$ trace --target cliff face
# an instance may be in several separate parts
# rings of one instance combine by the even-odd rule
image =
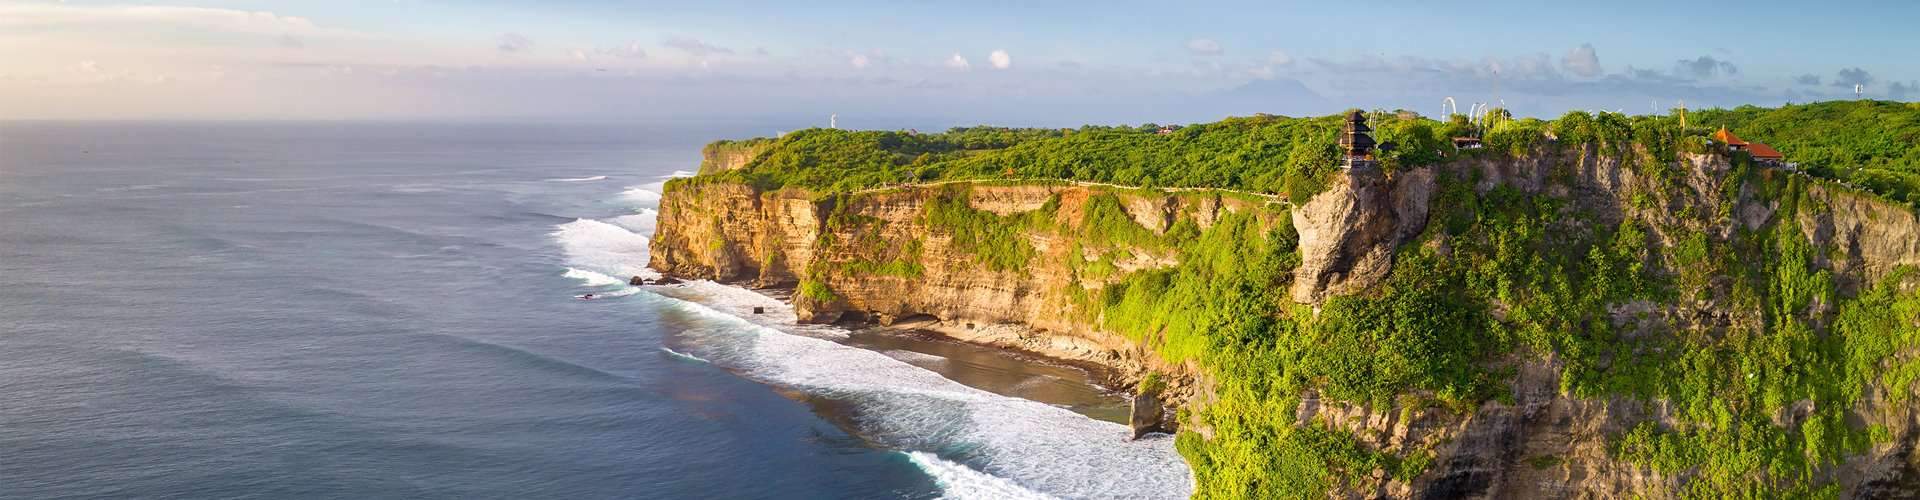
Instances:
[[[1090,198],[1111,196],[1134,224],[1161,234],[1181,219],[1205,229],[1223,213],[1245,212],[1268,218],[1283,216],[1277,201],[1263,197],[1196,192],[1168,193],[1070,185],[995,186],[963,183],[884,190],[819,200],[802,191],[759,192],[737,184],[699,184],[674,188],[663,198],[649,266],[670,274],[771,287],[801,287],[794,300],[801,321],[825,323],[862,319],[888,325],[907,318],[937,319],[952,336],[1108,366],[1130,380],[1150,370],[1190,375],[1190,367],[1166,366],[1129,339],[1101,331],[1076,303],[1127,273],[1174,265],[1171,250],[1093,247],[1077,238]],[[1056,230],[1021,232],[1016,236],[1032,249],[1016,269],[996,269],[980,262],[974,249],[958,248],[956,234],[927,220],[931,203],[959,203],[992,219],[1020,217],[1046,210],[1045,218],[1027,223],[1055,225]],[[1121,252],[1109,262],[1114,268],[1097,276],[1080,265],[1094,263],[1092,254]],[[805,293],[816,286],[826,294]]]
[[[743,168],[756,157],[773,146],[773,141],[766,139],[751,139],[742,141],[727,141],[712,143],[702,149],[703,160],[698,173],[702,175],[719,173]]]
[[[1366,289],[1387,276],[1396,247],[1423,231],[1428,218],[1428,203],[1434,183],[1431,170],[1418,170],[1388,181],[1382,172],[1372,169],[1351,171],[1336,177],[1330,188],[1293,212],[1293,222],[1300,236],[1299,247],[1302,258],[1291,291],[1295,301],[1303,303],[1318,303],[1328,296],[1354,293]]]
[[[1920,218],[1906,208],[1814,182],[1794,203],[1818,209],[1787,210],[1753,183],[1742,183],[1723,156],[1688,156],[1665,175],[1649,174],[1589,149],[1531,158],[1471,160],[1391,175],[1375,171],[1341,172],[1321,194],[1296,208],[1269,197],[1207,191],[1168,192],[1071,185],[949,185],[909,187],[822,198],[800,191],[763,192],[736,184],[692,183],[671,187],[662,201],[650,266],[669,274],[772,286],[797,286],[796,308],[807,322],[864,319],[885,323],[922,315],[936,319],[965,338],[1103,364],[1134,375],[1152,370],[1177,375],[1171,403],[1205,405],[1208,384],[1196,366],[1170,365],[1132,339],[1103,331],[1100,317],[1085,306],[1106,286],[1130,274],[1178,265],[1178,252],[1110,236],[1086,214],[1118,207],[1137,228],[1162,236],[1187,224],[1205,230],[1228,214],[1252,214],[1263,228],[1289,222],[1298,233],[1299,258],[1287,294],[1299,303],[1317,305],[1334,296],[1367,293],[1386,279],[1402,246],[1418,243],[1445,252],[1454,242],[1431,226],[1446,219],[1433,209],[1441,178],[1467,179],[1477,197],[1502,189],[1564,200],[1592,218],[1586,225],[1643,224],[1656,248],[1679,248],[1691,233],[1728,241],[1775,223],[1795,228],[1815,246],[1813,265],[1831,274],[1842,296],[1857,295],[1906,266],[1920,266]],[[1677,496],[1694,472],[1670,471],[1624,462],[1610,446],[1614,438],[1648,422],[1669,429],[1688,427],[1665,402],[1626,397],[1580,398],[1563,391],[1562,359],[1549,355],[1511,359],[1510,395],[1463,410],[1392,404],[1382,407],[1322,399],[1310,391],[1293,410],[1298,422],[1321,422],[1345,430],[1373,450],[1431,452],[1432,465],[1413,478],[1398,479],[1377,471],[1335,486],[1342,497],[1447,498],[1467,496],[1507,498]],[[1884,430],[1885,436],[1862,452],[1816,474],[1848,497],[1920,495],[1920,399],[1870,387],[1848,414],[1851,426]],[[1759,320],[1740,314],[1725,283],[1711,282],[1669,304],[1619,304],[1615,321],[1627,336],[1660,335],[1659,325],[1710,332]],[[1781,428],[1798,428],[1812,410],[1810,400],[1784,408],[1774,419]],[[957,224],[944,215],[964,208],[984,226]],[[1684,274],[1683,264],[1669,256],[1651,264]],[[1833,305],[1815,302],[1807,314],[1821,318]],[[1908,347],[1888,359],[1913,360],[1920,352]],[[1899,286],[1912,291],[1920,282],[1910,274]],[[1749,174],[1767,178],[1793,174],[1768,170]]]

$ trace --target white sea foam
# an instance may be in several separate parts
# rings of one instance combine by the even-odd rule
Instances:
[[[784,301],[747,289],[723,285],[710,281],[701,280],[653,289],[655,293],[695,303],[719,312],[729,317],[784,332],[818,338],[843,339],[849,335],[848,330],[827,325],[800,324],[792,306]],[[762,312],[757,314],[752,311],[758,307]]]
[[[563,277],[577,279],[583,281],[586,286],[597,287],[623,284],[627,282],[601,273],[569,267],[563,275]]]
[[[1167,436],[1128,442],[1125,425],[1094,420],[1066,409],[975,389],[878,352],[840,344],[805,331],[789,331],[772,313],[737,315],[737,308],[774,300],[753,292],[708,282],[693,282],[672,287],[651,288],[639,297],[668,301],[667,306],[689,314],[689,329],[682,334],[687,351],[749,378],[849,404],[860,435],[888,448],[930,454],[915,462],[938,479],[949,495],[958,498],[1016,498],[1027,492],[1067,498],[1185,498],[1193,489],[1191,473]]]
[[[652,208],[638,208],[634,214],[613,217],[607,221],[638,234],[649,235],[653,234],[657,225],[658,210]]]
[[[649,206],[656,205],[661,199],[661,194],[663,187],[662,183],[652,183],[647,185],[637,186],[631,186],[619,194],[621,199],[633,203],[645,204]]]
[[[603,175],[574,178],[565,178],[545,179],[549,182],[583,182],[598,181],[607,179],[607,176]]]
[[[960,464],[944,460],[930,453],[922,452],[905,453],[913,463],[933,478],[944,492],[943,498],[956,500],[1049,499],[1053,497],[1026,489],[1008,480],[980,472]]]
[[[671,349],[663,346],[659,349],[668,354],[677,357],[693,361],[704,363],[710,363],[709,361],[703,358]]]
[[[620,194],[620,198],[626,201],[649,207],[656,206],[660,200],[663,192],[665,183],[673,178],[689,177],[694,176],[695,172],[683,171],[674,171],[674,172],[655,181],[639,185],[629,186]]]
[[[133,185],[103,188],[95,189],[99,192],[116,192],[141,191],[159,189],[168,186],[164,184],[143,184],[139,185]]]
[[[658,278],[660,274],[645,267],[648,257],[648,238],[616,225],[589,219],[579,219],[571,222],[559,225],[553,235],[561,246],[569,266],[578,269],[615,277],[624,276],[639,276],[647,278]]]
[[[895,359],[909,363],[922,364],[928,364],[941,363],[947,361],[946,357],[913,351],[903,350],[888,350],[883,353]]]

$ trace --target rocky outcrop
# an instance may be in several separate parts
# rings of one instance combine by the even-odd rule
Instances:
[[[1132,399],[1129,422],[1132,433],[1131,439],[1138,439],[1150,433],[1157,432],[1165,432],[1164,422],[1166,413],[1165,404],[1159,396],[1159,391],[1141,391]]]
[[[1396,248],[1420,232],[1426,225],[1429,198],[1433,184],[1433,171],[1424,169],[1398,176],[1391,181],[1377,168],[1364,168],[1339,172],[1326,190],[1292,212],[1294,226],[1300,235],[1299,248],[1302,260],[1291,289],[1295,302],[1318,303],[1330,295],[1340,295],[1367,289],[1387,277]]]
[[[723,141],[712,143],[703,148],[702,154],[703,158],[698,174],[702,175],[715,174],[744,168],[753,160],[768,149],[776,142],[772,139],[759,138],[736,141]]]

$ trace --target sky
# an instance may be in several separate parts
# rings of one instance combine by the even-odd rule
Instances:
[[[733,120],[772,117],[839,118],[843,126],[923,121],[1063,126],[1085,123],[1190,123],[1248,114],[1317,115],[1353,108],[1406,109],[1438,117],[1449,97],[1463,113],[1478,103],[1503,104],[1520,115],[1550,117],[1575,109],[1659,114],[1682,103],[1691,108],[1851,99],[1858,83],[1869,99],[1920,100],[1920,2],[1746,2],[1725,5],[1627,0],[1567,2],[1531,1],[1045,1],[819,0],[772,2],[732,0],[615,1],[607,0],[166,0],[160,1],[0,0],[0,119],[109,120]]]

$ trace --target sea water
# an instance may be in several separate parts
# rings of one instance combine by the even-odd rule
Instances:
[[[1173,498],[1191,491],[1191,476],[1165,436],[1129,442],[1113,411],[1122,400],[1057,367],[1001,362],[958,346],[792,322],[791,308],[761,293],[704,281],[664,287],[628,287],[627,277],[653,275],[644,265],[663,181],[697,167],[699,146],[711,139],[765,134],[757,124],[615,125],[292,123],[0,123],[0,497],[663,498]]]

